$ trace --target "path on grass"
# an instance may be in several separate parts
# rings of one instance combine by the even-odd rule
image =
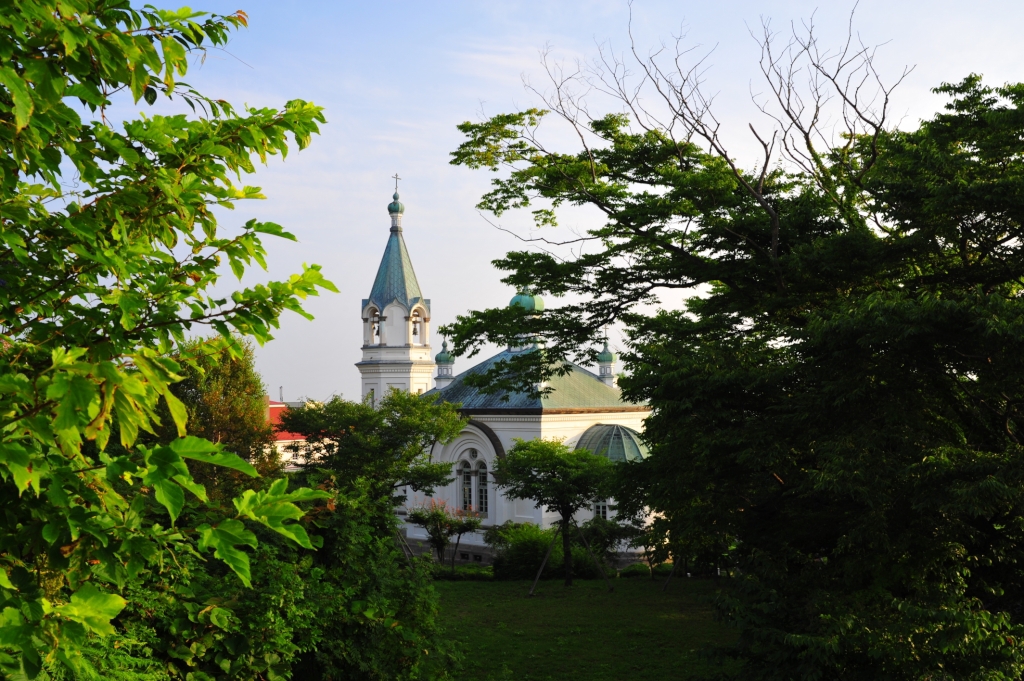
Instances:
[[[450,634],[465,644],[466,662],[462,677],[469,681],[546,681],[550,679],[585,679],[592,681],[657,678],[688,679],[692,674],[711,671],[695,651],[703,646],[729,643],[734,639],[733,631],[713,620],[710,606],[705,599],[724,584],[716,580],[673,580],[666,593],[661,591],[663,580],[633,579],[614,579],[615,591],[609,594],[603,581],[579,581],[569,590],[556,581],[541,582],[534,598],[527,598],[529,582],[437,582],[444,623]]]

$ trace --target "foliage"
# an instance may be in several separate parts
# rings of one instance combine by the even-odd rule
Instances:
[[[222,339],[204,345],[239,353],[230,329],[264,342],[284,310],[302,313],[300,300],[332,286],[313,265],[286,281],[263,284],[224,296],[214,293],[224,263],[239,278],[250,263],[266,266],[261,234],[292,239],[280,226],[253,220],[227,234],[210,208],[261,197],[258,187],[237,187],[231,179],[254,171],[254,161],[306,146],[324,119],[319,108],[296,99],[280,110],[251,108],[241,112],[176,82],[187,71],[189,54],[225,43],[229,31],[246,23],[244,12],[222,17],[183,10],[130,9],[128,2],[11,0],[0,14],[0,391],[0,594],[4,615],[0,628],[0,665],[3,675],[36,677],[44,663],[77,667],[96,636],[112,636],[111,619],[124,610],[133,588],[191,543],[223,560],[247,584],[251,576],[247,551],[258,543],[249,525],[262,524],[309,547],[294,520],[302,514],[295,502],[319,496],[310,492],[270,490],[238,498],[236,507],[210,517],[198,527],[175,526],[188,494],[205,501],[207,492],[191,478],[185,461],[198,461],[256,474],[248,463],[215,444],[186,435],[187,410],[170,389],[193,356],[167,357],[197,325],[213,326]],[[124,90],[137,105],[165,95],[206,110],[203,117],[153,115],[127,121],[118,131],[107,120],[115,93]],[[165,404],[179,440],[151,446],[140,444],[139,435],[159,426],[158,404]],[[144,512],[152,498],[162,507],[161,517]]]
[[[517,440],[506,456],[496,461],[495,480],[508,499],[528,499],[560,515],[563,567],[566,587],[572,585],[574,555],[571,549],[573,515],[580,509],[592,504],[593,500],[607,496],[611,468],[611,464],[606,457],[595,455],[585,450],[572,450],[557,440],[536,439],[531,441]]]
[[[430,565],[404,559],[388,536],[381,537],[365,511],[369,499],[356,495],[349,497],[335,496],[310,511],[311,531],[324,545],[316,552],[304,550],[264,532],[253,558],[251,590],[234,581],[222,565],[202,561],[195,551],[181,552],[151,579],[131,585],[129,604],[116,619],[117,632],[86,647],[84,667],[92,667],[98,678],[125,681],[147,679],[331,679],[444,679],[458,661],[457,649],[440,634],[436,621],[438,607],[429,585]],[[57,667],[50,674],[56,678],[72,678]]]
[[[389,530],[380,529],[384,504],[373,497],[368,483],[344,486],[357,492],[340,497],[337,507],[321,506],[315,518],[325,545],[310,556],[312,567],[305,578],[315,625],[300,645],[304,652],[293,668],[294,678],[327,680],[340,678],[372,681],[426,679],[446,679],[459,666],[459,649],[444,634],[440,625],[437,596],[432,587],[431,564],[425,560],[405,558],[394,541],[397,519],[391,508]],[[320,486],[339,490],[336,477],[325,477]]]
[[[303,435],[306,441],[291,447],[309,469],[326,469],[334,472],[342,485],[361,479],[369,482],[372,497],[396,504],[404,501],[403,487],[431,494],[435,487],[451,482],[451,464],[430,462],[430,449],[435,442],[447,443],[456,437],[465,425],[465,420],[458,415],[457,406],[402,391],[391,389],[374,406],[367,402],[350,402],[336,396],[324,403],[308,402],[301,408],[284,410],[281,419],[280,429]]]
[[[433,575],[435,580],[458,581],[491,581],[495,578],[492,565],[471,564],[459,565],[455,566],[454,570],[450,570],[439,564],[434,565]]]
[[[444,501],[431,500],[429,505],[409,511],[406,517],[407,521],[422,527],[427,531],[430,545],[435,552],[439,563],[444,563],[444,552],[450,544],[452,536],[457,536],[458,540],[452,554],[451,569],[455,571],[455,560],[458,549],[458,544],[464,534],[475,531],[480,528],[482,521],[479,515],[473,512],[460,509],[450,509]]]
[[[555,529],[551,528],[545,530],[532,523],[518,523],[508,521],[502,525],[489,527],[485,534],[485,542],[494,549],[493,575],[495,580],[531,580],[536,577],[548,548],[554,539]],[[601,577],[600,569],[583,546],[574,541],[571,545],[573,577],[581,579],[596,579]],[[541,579],[554,579],[558,577],[558,564],[564,565],[564,545],[556,543],[541,575]]]
[[[537,112],[461,126],[468,138],[454,160],[473,167],[513,166],[481,204],[495,213],[540,198],[596,207],[607,221],[587,235],[596,247],[578,258],[560,261],[544,252],[511,253],[497,263],[517,286],[529,283],[540,293],[580,294],[583,301],[522,320],[495,309],[463,318],[449,329],[459,352],[527,332],[546,341],[544,361],[556,363],[573,352],[586,354],[600,325],[619,317],[631,339],[623,388],[629,400],[647,400],[655,411],[645,424],[653,455],[634,470],[637,494],[617,497],[622,513],[660,512],[671,544],[698,541],[720,555],[728,546],[742,577],[740,588],[719,600],[720,613],[742,630],[738,650],[748,679],[1017,678],[1024,672],[1019,605],[1023,600],[1024,473],[1020,405],[1024,404],[1024,336],[1021,136],[1024,132],[1024,84],[989,89],[975,76],[936,89],[951,99],[945,110],[908,132],[883,128],[848,138],[841,149],[807,151],[808,165],[791,173],[768,169],[762,178],[730,167],[727,159],[654,126],[636,130],[628,116],[613,115],[586,123],[599,142],[572,155],[549,152],[523,130]],[[685,312],[644,313],[638,308],[658,286],[705,292],[688,299]],[[535,385],[551,370],[537,363],[502,369],[491,377],[515,385]]]

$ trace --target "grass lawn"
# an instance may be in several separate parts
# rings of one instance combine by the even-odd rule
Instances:
[[[436,582],[446,628],[465,645],[466,663],[462,678],[474,681],[585,679],[591,681],[670,678],[683,680],[698,672],[710,671],[706,662],[698,657],[695,650],[705,645],[733,641],[733,631],[712,619],[710,606],[702,600],[724,584],[716,581],[673,579],[666,593],[661,591],[663,580],[635,579],[614,579],[615,592],[609,594],[603,580],[579,581],[569,590],[559,581],[541,581],[534,598],[527,598],[530,582]]]

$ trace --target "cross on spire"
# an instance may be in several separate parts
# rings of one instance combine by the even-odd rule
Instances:
[[[399,176],[397,172],[394,176],[392,176],[395,181],[395,190],[397,193],[398,189],[398,182],[401,178]]]

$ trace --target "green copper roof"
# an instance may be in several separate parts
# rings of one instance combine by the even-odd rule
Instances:
[[[530,312],[542,312],[544,309],[544,303],[542,298],[538,295],[532,293],[525,288],[520,290],[514,298],[510,301],[509,306],[517,305],[524,308]]]
[[[429,301],[422,299],[422,295],[404,239],[400,228],[392,227],[390,235],[369,298],[363,301],[363,309],[371,302],[377,305],[382,314],[386,306],[396,300],[409,309],[418,302],[422,301],[429,312]]]
[[[509,358],[520,352],[530,350],[506,350],[459,374],[446,388],[432,390],[429,394],[439,394],[445,402],[461,403],[463,411],[480,410],[525,410],[541,412],[546,410],[565,409],[622,410],[645,409],[644,405],[635,405],[624,402],[618,388],[604,384],[597,375],[573,364],[572,371],[564,376],[553,376],[548,384],[554,391],[539,397],[532,397],[524,393],[511,393],[507,401],[502,400],[506,393],[486,394],[478,389],[465,384],[464,379],[471,374],[484,372],[500,360]]]
[[[404,213],[404,205],[399,200],[399,195],[397,191],[393,194],[393,202],[388,205],[389,214],[393,214],[396,213],[400,214]]]
[[[603,350],[596,356],[599,363],[614,363],[616,360],[616,354],[610,351],[607,340],[605,338]]]
[[[632,429],[621,425],[597,424],[587,429],[580,437],[574,449],[578,450],[583,449],[589,450],[592,454],[602,455],[614,462],[641,461],[649,455],[649,449],[642,441],[638,433]]]
[[[442,351],[435,356],[435,364],[454,364],[454,360],[448,350],[447,341],[445,340],[442,344]]]

